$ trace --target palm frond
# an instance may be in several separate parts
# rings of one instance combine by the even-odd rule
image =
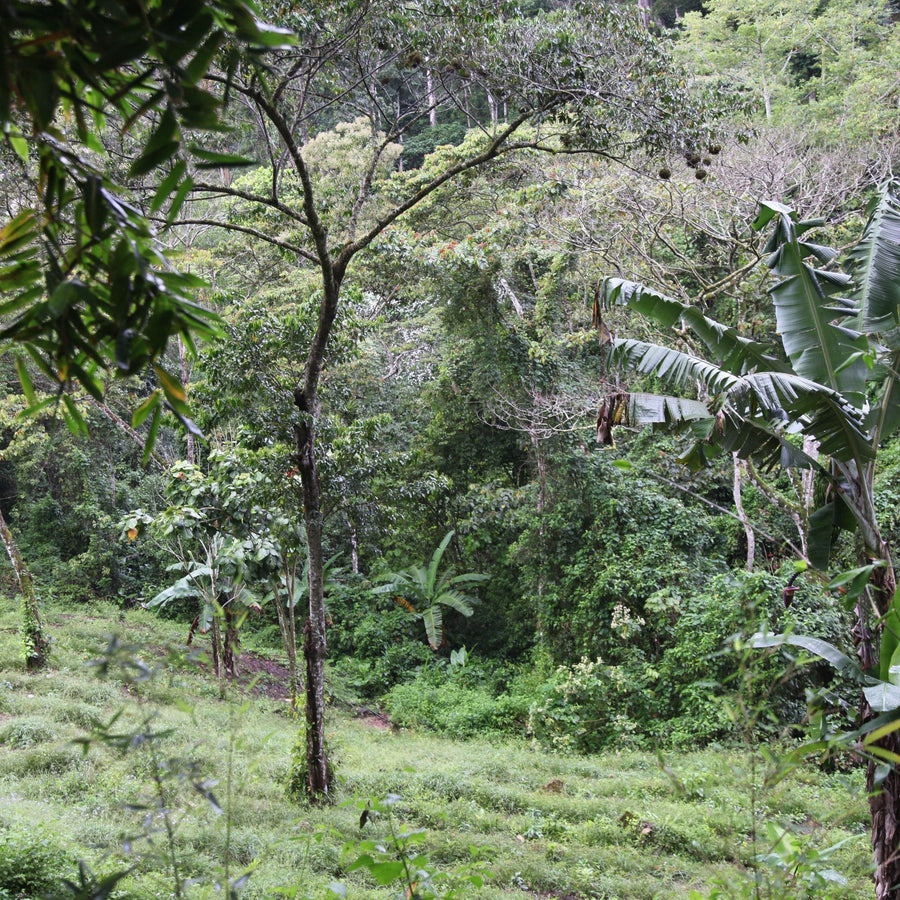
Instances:
[[[488,580],[490,576],[479,573],[465,573],[448,578],[446,584],[453,585],[467,583],[471,583],[482,582]]]
[[[707,405],[701,401],[682,398],[669,395],[662,395],[638,392],[625,395],[627,403],[624,413],[624,424],[638,425],[649,424],[661,424],[676,427],[690,421],[712,417]]]
[[[451,608],[458,612],[462,615],[468,617],[473,614],[473,606],[472,599],[461,592],[450,589],[446,589],[438,596],[434,600],[435,605],[442,604]]]
[[[849,255],[849,267],[856,285],[854,293],[860,307],[860,329],[871,332],[880,332],[900,324],[900,179],[887,182],[870,208],[869,219],[862,238]]]
[[[815,438],[822,452],[843,461],[855,460],[861,464],[874,457],[874,451],[860,411],[841,394],[827,386],[790,373],[762,372],[745,375],[727,397],[729,405],[740,412],[743,419],[752,420],[760,415],[766,420],[780,421],[785,428],[791,427]]]
[[[706,347],[718,365],[729,372],[739,375],[758,367],[770,370],[787,370],[784,364],[768,353],[765,345],[742,336],[732,327],[726,326],[704,315],[696,308],[638,283],[617,278],[606,278],[602,284],[600,301],[604,306],[625,305],[652,320],[664,328],[670,328],[678,322],[689,328]]]
[[[444,554],[456,531],[450,530],[444,537],[439,545],[434,552],[428,567],[423,584],[423,588],[427,595],[433,593],[437,577],[437,572]]]
[[[879,446],[883,440],[892,435],[900,426],[900,346],[885,356],[886,369],[878,386],[866,424],[872,437],[871,443],[873,447]]]
[[[698,383],[703,385],[707,392],[714,394],[724,393],[737,383],[738,377],[724,370],[716,364],[681,351],[633,339],[616,340],[610,354],[610,361],[613,366],[653,376],[674,388],[695,388]]]
[[[834,251],[817,244],[801,241],[799,235],[818,223],[814,222],[798,222],[795,212],[778,204],[763,204],[763,209],[753,226],[759,229],[777,216],[777,223],[766,247],[769,256],[766,263],[781,280],[769,290],[775,304],[777,329],[793,369],[797,374],[841,393],[857,407],[862,408],[864,402],[866,369],[862,354],[867,348],[866,339],[845,325],[839,327],[835,320],[855,314],[855,308],[844,299],[834,296],[848,284],[847,275],[814,268],[805,261],[810,256],[826,262],[833,258]]]
[[[422,612],[420,616],[424,624],[426,632],[426,637],[432,650],[438,650],[443,640],[443,632],[442,611],[440,605],[435,604]]]

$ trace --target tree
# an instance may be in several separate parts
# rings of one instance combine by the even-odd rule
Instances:
[[[685,13],[680,48],[702,76],[717,79],[726,75],[742,84],[762,109],[766,120],[784,126],[804,120],[825,139],[856,138],[894,130],[897,86],[893,76],[900,32],[891,20],[886,0],[831,0],[813,9],[799,0],[772,3],[765,0],[712,0],[700,11]]]
[[[0,340],[19,343],[36,369],[56,387],[55,396],[39,399],[24,357],[16,357],[19,379],[31,412],[59,403],[72,430],[87,434],[88,424],[70,389],[77,384],[102,405],[105,376],[135,374],[153,365],[160,387],[134,412],[134,428],[152,415],[145,458],[150,456],[164,405],[191,427],[183,387],[158,363],[171,336],[179,335],[190,344],[192,333],[212,334],[216,319],[193,300],[197,277],[176,270],[161,251],[150,223],[119,182],[104,169],[105,153],[102,140],[113,124],[123,133],[139,134],[137,155],[129,174],[135,178],[168,163],[172,169],[159,185],[153,204],[183,199],[190,185],[186,159],[218,166],[224,158],[184,140],[190,130],[222,128],[222,103],[202,85],[210,63],[220,48],[259,50],[282,43],[286,35],[261,25],[249,0],[178,3],[126,1],[121,3],[10,0],[0,12],[0,126],[4,150],[16,170],[16,189],[0,232]],[[5,526],[5,543],[15,566],[25,604],[27,633],[38,627],[33,643],[37,653],[43,646],[32,584],[11,533]]]
[[[43,629],[32,577],[22,558],[15,540],[1,512],[0,513],[0,537],[13,566],[22,599],[22,630],[26,667],[28,671],[37,671],[45,666],[50,650],[50,642]]]
[[[737,331],[703,316],[697,309],[628,281],[607,280],[602,293],[606,304],[623,303],[669,327],[678,323],[698,340],[706,356],[629,339],[616,341],[612,355],[622,366],[680,388],[700,384],[701,398],[620,393],[607,399],[599,416],[604,435],[615,422],[688,427],[694,441],[682,459],[694,468],[703,465],[714,451],[723,449],[770,466],[811,469],[828,485],[828,501],[809,518],[809,561],[822,569],[828,565],[834,526],[858,531],[866,577],[871,573],[871,590],[858,601],[855,634],[864,671],[877,672],[883,682],[897,683],[900,639],[896,576],[889,547],[879,527],[874,498],[875,463],[880,445],[900,428],[900,392],[897,385],[900,350],[896,329],[900,319],[900,184],[894,181],[885,184],[871,208],[865,231],[848,258],[855,280],[851,300],[840,294],[851,285],[850,277],[830,268],[816,268],[814,261],[831,264],[837,253],[808,239],[821,220],[801,221],[792,209],[777,203],[764,203],[753,228],[774,227],[765,248],[767,265],[780,279],[771,289],[785,362],[769,347],[742,337]],[[895,717],[871,752],[892,765],[886,779],[877,782],[875,761],[869,762],[868,777],[878,900],[894,896],[900,873],[900,772],[896,768],[900,718]],[[818,451],[813,455],[797,443],[798,434],[813,439]],[[861,713],[864,722],[874,716],[866,700]]]
[[[259,611],[271,592],[290,587],[282,584],[282,576],[289,578],[295,560],[289,548],[278,543],[284,529],[274,504],[267,502],[274,492],[270,477],[258,466],[250,470],[245,456],[231,447],[210,452],[206,471],[191,463],[176,463],[170,470],[170,480],[166,493],[171,505],[155,516],[139,509],[124,519],[123,528],[129,541],[148,529],[160,546],[176,560],[168,569],[185,574],[150,600],[148,606],[162,606],[185,598],[200,599],[200,609],[191,626],[189,642],[195,631],[210,633],[214,668],[224,695],[226,679],[233,679],[238,673],[239,629],[249,610]],[[285,645],[290,662],[294,658],[293,645]],[[286,609],[279,593],[279,620]],[[285,632],[285,637],[293,639],[293,631]]]
[[[267,165],[263,185],[253,190],[212,181],[194,183],[196,196],[230,196],[265,213],[265,226],[192,215],[187,206],[179,222],[221,225],[269,242],[318,275],[320,296],[316,331],[304,352],[304,369],[294,388],[294,458],[302,480],[304,517],[309,563],[309,614],[305,649],[308,789],[311,796],[326,795],[330,781],[324,727],[325,612],[323,599],[324,543],[323,495],[317,450],[321,382],[354,260],[405,214],[431,196],[452,205],[454,186],[500,157],[527,148],[556,153],[567,149],[593,152],[609,158],[625,156],[637,149],[695,145],[708,138],[709,119],[697,107],[663,48],[625,12],[586,3],[525,19],[483,0],[448,5],[441,0],[423,0],[401,9],[386,0],[360,4],[334,0],[291,13],[289,24],[298,32],[298,47],[272,54],[264,68],[248,63],[213,79],[242,99],[257,122]],[[492,97],[495,122],[475,129],[463,143],[432,155],[421,169],[383,180],[378,174],[406,132],[442,109],[459,108],[467,91]],[[357,132],[363,117],[366,135],[348,202],[332,208],[327,199],[327,184],[307,135],[351,118]],[[427,58],[429,77],[421,70]]]

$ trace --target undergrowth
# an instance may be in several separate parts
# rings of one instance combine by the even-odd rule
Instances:
[[[67,878],[70,896],[79,885],[109,882],[109,895],[147,900],[168,897],[202,898],[223,892],[248,898],[402,897],[414,881],[419,895],[507,900],[540,897],[643,900],[726,894],[717,885],[752,884],[753,872],[771,872],[781,897],[827,896],[821,885],[812,893],[796,860],[833,849],[816,870],[846,877],[839,896],[858,899],[871,894],[862,770],[801,767],[761,794],[759,773],[741,749],[672,752],[664,757],[620,749],[582,756],[545,752],[522,740],[480,737],[477,719],[459,723],[460,739],[386,726],[381,718],[358,719],[336,706],[328,729],[339,776],[333,804],[319,808],[298,804],[287,797],[292,751],[300,725],[282,698],[234,687],[224,702],[208,669],[184,653],[182,629],[141,612],[48,610],[46,617],[54,642],[52,669],[29,677],[16,666],[14,613],[0,615],[0,826],[0,872],[21,872],[20,881],[0,881],[1,900],[53,894]]]

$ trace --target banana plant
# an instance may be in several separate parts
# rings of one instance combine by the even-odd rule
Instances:
[[[713,451],[725,449],[769,466],[812,468],[828,484],[830,500],[809,518],[809,561],[821,569],[827,567],[834,525],[858,532],[869,565],[856,609],[862,671],[875,682],[867,684],[861,718],[870,743],[891,766],[887,773],[870,763],[867,779],[872,819],[876,898],[886,900],[900,881],[900,770],[900,721],[894,688],[900,687],[900,604],[893,562],[874,510],[874,473],[878,449],[900,424],[900,180],[886,182],[871,205],[864,235],[849,256],[847,274],[830,267],[837,252],[810,240],[810,234],[822,221],[800,219],[792,209],[779,203],[764,203],[752,227],[772,230],[765,246],[765,263],[778,279],[769,291],[775,310],[781,348],[747,340],[732,329],[705,317],[695,308],[633,283],[612,278],[604,283],[595,314],[600,321],[602,305],[625,304],[667,327],[679,323],[707,352],[702,356],[634,340],[612,341],[612,358],[619,366],[657,378],[678,391],[701,390],[703,399],[620,393],[608,397],[600,410],[598,436],[609,441],[614,424],[625,422],[686,429],[693,438],[683,460],[694,468],[704,464]],[[820,454],[810,455],[798,446],[798,434],[815,440]]]
[[[800,221],[793,209],[778,203],[764,203],[753,227],[758,230],[772,226],[764,261],[778,279],[769,292],[774,304],[781,348],[747,339],[734,328],[709,319],[696,308],[637,283],[610,278],[601,286],[600,306],[625,305],[667,328],[679,325],[682,332],[690,332],[705,352],[701,355],[632,339],[613,340],[610,358],[618,367],[658,378],[675,390],[694,391],[701,385],[703,398],[620,392],[607,398],[600,412],[600,432],[605,436],[614,424],[652,425],[686,430],[692,439],[681,460],[694,469],[707,464],[712,454],[724,450],[772,466],[812,468],[830,484],[832,500],[811,517],[810,561],[821,568],[828,564],[832,525],[859,529],[868,555],[889,563],[881,572],[887,590],[882,615],[895,584],[889,553],[876,520],[873,499],[874,465],[879,444],[900,427],[900,391],[896,382],[900,357],[900,181],[886,183],[871,209],[867,227],[848,261],[852,275],[816,266],[833,262],[837,252],[808,239],[821,220]],[[814,438],[820,455],[812,456],[799,447],[798,434]]]
[[[423,622],[430,647],[436,651],[443,642],[443,607],[450,607],[466,617],[473,615],[473,599],[461,590],[459,586],[485,581],[489,576],[477,573],[452,574],[452,570],[439,572],[443,556],[455,533],[452,529],[444,537],[432,556],[427,566],[416,565],[383,575],[384,582],[373,589],[374,594],[393,594],[400,605]]]

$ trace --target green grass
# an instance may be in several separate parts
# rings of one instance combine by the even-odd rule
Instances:
[[[253,868],[243,895],[251,900],[279,895],[326,899],[330,882],[346,884],[350,898],[395,897],[398,888],[378,887],[368,875],[347,871],[355,854],[344,845],[388,834],[384,817],[360,830],[358,800],[396,795],[393,824],[426,829],[423,847],[436,871],[452,872],[475,862],[486,875],[485,886],[470,896],[503,900],[549,897],[643,900],[687,897],[691,889],[706,892],[717,877],[735,885],[747,876],[755,855],[770,848],[752,843],[754,773],[746,752],[714,749],[665,755],[666,772],[654,756],[629,751],[589,757],[551,755],[520,742],[464,741],[375,727],[334,709],[328,729],[339,776],[333,806],[311,807],[289,801],[285,791],[299,725],[281,701],[234,691],[222,702],[215,681],[187,660],[167,653],[184,641],[185,628],[138,611],[124,615],[114,609],[50,610],[46,616],[54,640],[51,670],[31,677],[21,670],[14,604],[8,601],[0,625],[0,881],[5,857],[11,871],[28,850],[38,875],[75,877],[75,860],[82,859],[98,876],[129,867],[116,895],[149,900],[174,896],[174,876],[164,857],[171,846],[189,898],[212,896],[216,880]],[[794,826],[806,847],[820,849],[853,837],[828,863],[849,880],[834,896],[861,898],[871,896],[866,804],[861,769],[833,775],[811,767],[797,770],[778,789],[757,797],[757,818]],[[104,679],[92,662],[102,657],[111,631],[143,648],[138,655],[158,672],[144,683],[113,663]],[[117,749],[109,743],[93,742],[86,752],[75,740],[119,714],[108,731],[126,736],[153,730],[159,738]],[[202,781],[225,812],[220,812],[193,786]],[[798,884],[781,896],[806,896]],[[0,900],[28,894],[6,892],[0,883]]]

